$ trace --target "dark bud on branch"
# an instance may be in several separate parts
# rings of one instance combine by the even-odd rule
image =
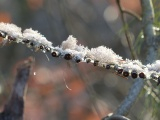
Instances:
[[[136,71],[132,71],[131,74],[132,78],[134,79],[138,77],[138,75]]]
[[[30,42],[28,39],[26,39],[22,41],[24,42],[22,43],[26,43],[26,44]]]
[[[123,74],[124,77],[128,77],[129,76],[129,72],[128,71],[124,71]]]
[[[13,36],[8,36],[9,41],[16,41],[16,38],[12,37]]]
[[[94,61],[93,65],[96,66],[97,66],[99,61],[98,60],[94,60]]]
[[[51,53],[53,57],[59,57],[60,55],[61,54],[57,51],[54,51]]]
[[[7,33],[0,31],[0,37],[1,37],[5,38],[7,34]]]
[[[90,58],[86,58],[86,63],[90,63],[91,61],[91,59]]]
[[[76,63],[82,62],[81,61],[81,60],[77,58],[75,61],[76,61]]]
[[[42,51],[44,49],[44,45],[40,45],[39,49],[40,48]]]
[[[45,48],[48,53],[51,49],[52,48],[46,47]]]
[[[64,59],[69,60],[73,59],[72,58],[72,55],[68,53],[66,55],[65,53]]]
[[[110,65],[106,65],[106,69],[110,69],[111,68]]]
[[[117,71],[118,74],[122,74],[123,70],[122,68],[118,68]]]
[[[139,72],[139,77],[144,79],[145,77],[145,75],[142,71],[140,74]]]
[[[157,86],[160,84],[160,76],[158,77]]]

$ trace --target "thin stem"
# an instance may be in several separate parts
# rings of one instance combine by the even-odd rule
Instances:
[[[154,61],[155,61],[157,54],[156,46],[153,41],[154,35],[153,25],[154,13],[152,4],[151,0],[141,0],[143,14],[142,19],[143,28],[144,36],[145,41],[146,39],[146,44],[148,47],[148,51],[147,51],[148,53],[146,59],[146,63],[150,63]],[[129,112],[129,111],[133,105],[133,104],[136,100],[144,85],[144,81],[141,79],[137,79],[133,85],[132,86],[128,94],[125,99],[116,111],[115,114],[123,115],[127,115]],[[118,2],[120,1],[118,0],[117,0]]]
[[[129,112],[129,111],[135,102],[137,97],[138,97],[139,94],[143,87],[144,81],[140,79],[137,79],[134,83],[130,89],[129,93],[128,94],[125,98],[123,102],[121,104],[117,109],[115,113],[116,115],[120,115],[127,116]]]
[[[112,116],[108,116],[102,119],[103,120],[130,120],[130,119],[120,115],[110,115]]]
[[[19,66],[17,70],[17,74],[13,89],[11,95],[11,96],[8,102],[5,106],[3,112],[0,113],[0,120],[23,120],[24,98],[23,100],[24,95],[27,82],[29,77],[30,71],[31,65],[32,67],[32,61],[33,63],[32,59],[29,58],[29,59],[24,62],[24,63]]]
[[[125,18],[123,13],[124,13],[121,5],[120,0],[116,0],[118,7],[120,11],[120,15],[121,17],[122,23],[125,29],[124,31],[128,45],[131,53],[132,59],[136,59],[137,57],[136,53],[134,51],[133,45],[132,44],[131,37],[128,30],[126,28],[126,23]]]
[[[137,14],[129,10],[122,8],[123,13],[126,13],[134,17],[139,21],[142,21],[142,18]]]

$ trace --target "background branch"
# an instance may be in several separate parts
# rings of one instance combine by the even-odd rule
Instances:
[[[25,90],[27,82],[29,77],[30,71],[33,61],[33,60],[34,59],[30,58],[28,59],[22,64],[17,68],[17,73],[15,81],[11,95],[9,100],[7,104],[5,105],[4,110],[1,114],[0,112],[0,120],[22,120],[23,118],[24,101],[23,97],[24,97]]]
[[[147,52],[146,63],[151,63],[156,60],[157,54],[157,47],[154,40],[154,34],[153,25],[154,13],[152,4],[151,0],[141,0],[143,14],[142,17],[143,30],[144,34],[145,43],[148,47]],[[115,113],[115,114],[122,115],[126,116],[129,112],[129,111],[133,105],[133,104],[136,100],[138,96],[144,85],[144,81],[141,79],[136,79],[136,80],[132,86],[128,94],[122,103],[118,108]],[[118,2],[120,9],[120,2],[121,1],[117,0],[117,4]]]
[[[131,120],[123,116],[119,115],[110,115],[112,116],[108,116],[101,120]]]
[[[123,9],[121,5],[120,0],[116,0],[118,7],[120,11],[120,14],[122,22],[124,29],[124,31],[128,45],[129,49],[131,53],[132,59],[136,59],[137,57],[136,52],[135,54],[134,49],[132,43],[131,37],[129,32],[127,28],[126,29],[127,24],[126,23],[124,14]]]

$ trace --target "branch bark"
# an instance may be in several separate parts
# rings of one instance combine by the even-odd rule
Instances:
[[[131,53],[132,59],[136,59],[137,57],[137,56],[134,50],[132,43],[131,37],[129,32],[128,29],[126,29],[126,28],[127,23],[126,23],[124,14],[123,9],[121,5],[120,0],[116,0],[118,7],[120,11],[121,20],[122,20],[123,27],[126,27],[123,29],[125,29],[124,31],[128,45],[129,49]]]
[[[108,116],[102,119],[103,120],[130,120],[130,119],[120,115],[110,115],[112,116]]]
[[[143,29],[144,35],[145,43],[148,48],[146,59],[146,63],[151,63],[156,60],[157,56],[157,48],[155,38],[154,40],[155,36],[153,27],[154,13],[152,3],[152,1],[150,0],[141,0],[142,10],[143,13],[142,18]],[[128,115],[129,111],[135,102],[144,85],[144,80],[140,79],[136,79],[136,80],[132,86],[128,94],[122,103],[118,108],[115,113],[117,115],[121,115],[125,116]]]
[[[7,104],[5,105],[4,110],[4,111],[0,113],[0,120],[23,120],[23,116],[24,102],[24,98],[23,100],[24,95],[27,82],[29,77],[30,71],[32,65],[33,59],[31,58],[27,59],[29,60],[24,61],[24,63],[20,65],[17,69],[17,73],[15,81],[11,95],[9,100]]]

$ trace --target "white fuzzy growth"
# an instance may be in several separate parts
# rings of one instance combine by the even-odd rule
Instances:
[[[125,63],[121,64],[121,66],[124,70],[129,71],[135,71],[139,73],[142,72],[144,72],[143,66],[144,67],[141,62],[137,60],[132,60],[134,61],[126,59]]]
[[[35,31],[30,28],[31,29],[28,29],[24,30],[23,35],[24,39],[27,39],[33,42],[38,46],[41,44],[51,47],[52,45],[52,43],[47,40],[44,36],[39,33],[37,32],[39,31]]]
[[[67,38],[67,40],[62,42],[61,47],[63,50],[70,49],[70,50],[74,50],[80,52],[86,52],[84,53],[88,52],[88,48],[83,46],[84,45],[77,45],[77,39],[75,38],[71,35]]]
[[[92,48],[87,54],[87,56],[88,56],[94,60],[97,60],[101,63],[114,64],[118,64],[122,59],[122,57],[114,53],[111,49],[107,48],[104,46],[100,46],[96,48]]]
[[[160,60],[155,61],[154,63],[150,64],[148,64],[146,65],[149,71],[153,71],[160,72]]]
[[[66,41],[63,41],[61,45],[62,49],[65,49],[63,50],[68,49],[72,49],[72,50],[76,48],[77,42],[76,38],[74,38],[71,34]]]
[[[21,28],[16,26],[17,25],[5,23],[1,22],[0,25],[0,31],[6,32],[7,34],[17,39],[18,40],[18,39],[22,38]],[[17,42],[18,42],[18,41],[17,41]]]
[[[77,39],[75,38],[71,35],[67,38],[67,40],[62,42],[61,47],[64,51],[63,50],[62,55],[66,55],[64,54],[68,53],[72,54],[74,59],[77,59],[84,60],[84,58],[89,50],[87,49],[89,48],[82,46],[84,45],[77,45]]]
[[[63,56],[68,53],[72,55],[73,56],[73,60],[77,61],[75,60],[79,59],[82,61],[83,61],[85,56],[86,56],[86,52],[81,52],[83,51],[80,52],[75,50],[67,49],[65,51],[61,51],[61,55]]]

